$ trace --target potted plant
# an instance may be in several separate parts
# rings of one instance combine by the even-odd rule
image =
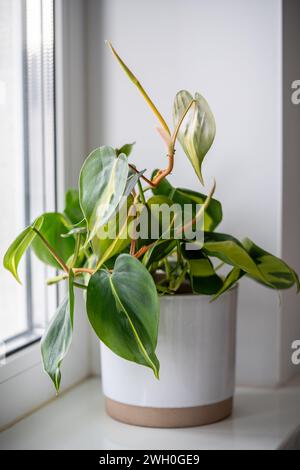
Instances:
[[[241,242],[232,236],[215,231],[222,218],[221,203],[214,198],[215,182],[207,195],[184,188],[174,188],[167,177],[172,173],[177,140],[181,145],[203,186],[202,163],[215,138],[215,120],[206,100],[197,92],[194,97],[187,91],[177,93],[173,107],[174,131],[170,131],[164,119],[137,79],[109,43],[114,55],[132,82],[136,85],[160,123],[158,130],[167,149],[168,163],[166,169],[154,170],[151,177],[138,169],[131,161],[132,143],[116,149],[106,146],[95,149],[85,160],[80,173],[79,188],[67,191],[64,213],[46,213],[39,217],[16,238],[5,254],[4,265],[18,281],[18,263],[29,245],[39,259],[60,271],[48,284],[67,281],[67,295],[59,306],[41,341],[43,367],[59,391],[61,377],[60,366],[71,344],[74,324],[74,289],[79,288],[85,291],[87,316],[101,343],[102,379],[108,413],[119,420],[138,425],[168,427],[198,425],[223,419],[231,413],[234,389],[237,282],[245,275],[272,289],[286,289],[296,284],[299,291],[299,277],[285,262],[269,253],[248,239]],[[227,265],[227,273],[223,277],[218,269]]]

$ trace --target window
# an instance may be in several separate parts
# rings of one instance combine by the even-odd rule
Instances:
[[[55,124],[54,49],[54,0],[0,0],[0,135],[1,169],[0,173],[2,228],[0,235],[1,259],[9,244],[23,228],[42,212],[56,210]],[[46,289],[45,281],[46,277],[53,275],[53,271],[45,267],[29,254],[20,267],[20,276],[23,282],[23,286],[18,285],[6,270],[0,269],[0,341],[5,342],[6,353],[9,354],[38,339],[50,313],[54,312],[57,302],[57,288]]]

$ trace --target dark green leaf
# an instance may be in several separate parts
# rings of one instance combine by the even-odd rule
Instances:
[[[62,362],[70,347],[72,339],[72,327],[69,297],[67,295],[58,308],[44,335],[41,342],[41,350],[44,369],[53,382],[57,392],[60,386],[61,376],[60,367]]]
[[[223,285],[223,281],[216,273],[214,269],[213,265],[208,257],[200,250],[188,250],[185,244],[182,244],[182,253],[184,257],[188,262],[192,288],[194,293],[210,295],[215,294],[220,290]]]
[[[120,149],[116,149],[117,156],[118,156],[123,153],[124,154],[128,157],[130,155],[135,144],[135,142],[128,144],[124,144]]]
[[[144,266],[136,259],[126,254],[121,254],[117,260],[112,274],[104,269],[97,271],[90,279],[87,292],[87,311],[90,322],[98,337],[116,354],[126,359],[151,368],[157,377],[159,372],[159,363],[155,353],[157,341],[159,314],[159,304],[155,285],[151,276]]]
[[[74,251],[75,245],[75,241],[73,237],[63,238],[62,235],[68,233],[70,228],[68,222],[63,214],[52,212],[54,213],[45,213],[43,216],[43,225],[39,231],[48,242],[54,250],[63,260],[65,263],[70,258]],[[53,257],[40,238],[36,237],[32,244],[32,248],[36,256],[43,262],[58,269],[62,268]]]
[[[169,198],[175,203],[180,204],[183,209],[185,204],[192,204],[193,208],[192,212],[194,217],[196,214],[196,204],[203,205],[207,197],[207,196],[201,193],[183,188],[174,188],[169,182],[166,178],[158,185],[158,187],[152,190],[155,195],[163,195]],[[213,231],[222,220],[222,207],[220,202],[216,199],[212,198],[205,212],[204,219],[204,225],[205,231]],[[151,175],[154,176],[157,170]]]
[[[216,199],[212,198],[205,212],[204,219],[204,229],[207,231],[214,231],[219,224],[222,220],[222,207],[220,202]],[[175,203],[184,204],[193,204],[194,208],[197,205],[195,204],[201,205],[205,203],[207,196],[201,193],[186,189],[182,188],[177,188],[174,193],[172,198]],[[196,210],[194,209],[193,217],[196,213]]]
[[[152,263],[156,263],[164,259],[165,258],[174,251],[177,245],[177,241],[175,240],[158,240],[146,253],[143,258],[143,264],[148,268],[150,267]]]
[[[30,226],[25,229],[14,241],[10,246],[6,252],[4,256],[3,263],[5,268],[10,271],[17,281],[21,284],[18,274],[18,266],[21,259],[24,253],[33,241],[37,234],[31,229],[34,228],[40,230],[44,220],[42,216],[41,216]]]
[[[70,189],[66,192],[65,201],[65,206],[64,213],[67,217],[73,226],[81,222],[84,218],[84,216],[80,206],[79,199],[79,191],[76,189]]]

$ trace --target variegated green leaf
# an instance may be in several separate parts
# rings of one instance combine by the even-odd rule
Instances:
[[[128,168],[127,158],[125,154],[121,154],[117,157],[116,152],[113,148],[105,146],[93,151],[86,160],[81,170],[79,182],[80,205],[86,219],[89,232],[88,242],[96,235],[98,230],[108,221],[115,211],[124,193],[127,184]]]
[[[108,236],[104,238],[100,238],[97,236],[93,237],[92,243],[94,251],[98,257],[97,269],[98,269],[109,260],[126,249],[126,248],[130,243],[129,229],[132,216],[128,213],[134,198],[130,195],[127,199],[127,207],[123,206],[122,211],[118,212],[115,217],[110,220],[103,228],[102,232],[108,234]],[[127,211],[123,213],[123,217],[121,217],[123,211]]]
[[[178,92],[175,98],[173,112],[174,125],[176,126],[184,112],[193,99],[196,101],[188,113],[179,129],[178,139],[182,147],[190,161],[201,183],[204,184],[201,169],[202,163],[204,158],[211,146],[215,137],[216,127],[213,114],[206,100],[198,93],[195,94],[195,99],[186,89]]]
[[[49,376],[53,382],[57,392],[58,392],[60,386],[61,376],[60,367],[62,362],[70,347],[72,339],[72,328],[74,304],[72,294],[70,299],[68,294],[59,306],[44,335],[41,342],[41,350],[44,370]],[[72,290],[71,285],[69,290]]]
[[[245,248],[236,238],[226,234],[206,232],[205,235],[205,240],[203,248],[204,253],[209,256],[218,258],[225,263],[241,269],[251,276],[261,279],[265,284],[267,281],[257,265]]]
[[[254,261],[267,282],[263,282],[265,284],[275,289],[286,289],[291,287],[296,284],[298,292],[300,288],[299,279],[295,271],[282,260],[264,250],[252,242],[250,239],[246,238],[243,242],[243,245],[251,257]],[[253,275],[252,277],[261,283],[262,279],[258,276]]]

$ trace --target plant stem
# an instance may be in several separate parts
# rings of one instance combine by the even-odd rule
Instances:
[[[32,227],[32,229],[39,237],[48,249],[51,254],[53,257],[66,273],[69,273],[69,269],[65,262],[62,259],[55,251],[51,245],[49,243],[39,231],[39,230],[34,227]]]
[[[178,133],[181,125],[183,121],[191,107],[195,102],[195,100],[192,100],[187,107],[183,113],[178,123],[171,139],[171,142],[169,148],[168,155],[169,163],[168,161],[168,166],[166,169],[158,171],[158,172],[154,178],[151,182],[154,187],[158,186],[159,183],[168,175],[172,172],[174,166],[175,144]]]
[[[166,274],[166,279],[169,280],[170,278],[171,271],[170,266],[170,264],[167,258],[165,258],[164,261],[165,270]]]
[[[130,255],[132,256],[136,255],[135,254],[136,240],[135,239],[131,239],[130,250]]]
[[[164,119],[142,86],[139,81],[136,77],[127,66],[120,57],[112,45],[110,41],[106,41],[106,42],[110,48],[113,54],[121,66],[126,74],[132,82],[138,89],[149,106],[163,127],[170,136],[170,131]]]
[[[224,264],[226,263],[222,262],[221,263],[217,265],[214,269],[215,271],[219,270],[223,265],[224,267]]]
[[[183,113],[180,119],[172,136],[168,152],[168,159],[169,159],[167,168],[163,170],[159,170],[153,180],[150,180],[143,175],[140,177],[152,188],[157,187],[162,180],[172,172],[174,166],[175,144],[178,133],[181,125],[188,112],[192,106],[195,102],[195,100],[191,100],[191,101]],[[140,173],[134,165],[129,164],[129,167],[137,173]]]
[[[153,185],[151,180],[150,180],[146,177],[143,175],[141,175],[141,178],[148,184],[152,187],[154,187],[154,185]],[[140,172],[134,165],[130,164],[127,165],[131,168],[131,169],[137,173],[141,173]]]
[[[153,245],[157,242],[154,242],[148,245],[146,245],[142,247],[136,252],[134,256],[138,259],[143,255],[151,248],[153,247]]]
[[[59,282],[68,278],[68,275],[66,274],[63,274],[56,276],[47,280],[47,285],[53,285],[58,283]]]
[[[79,233],[76,238],[75,249],[71,264],[70,268],[73,268],[75,265],[79,254],[81,239],[81,234]]]
[[[86,290],[87,288],[87,286],[86,285],[75,282],[74,281],[73,285],[78,288]]]
[[[138,189],[141,200],[144,205],[146,205],[146,200],[144,194],[142,185],[140,179],[138,179]]]
[[[192,106],[195,102],[195,100],[192,100],[187,107],[183,113],[177,124],[177,125],[171,139],[171,145],[170,149],[172,152],[172,150],[174,151],[175,144],[177,137],[179,131],[184,119]]]
[[[88,268],[73,268],[73,271],[75,275],[79,273],[85,273],[94,274],[94,273],[96,270]]]
[[[177,241],[177,261],[178,265],[181,265],[182,261],[182,257],[180,243],[178,239]]]
[[[205,200],[204,204],[202,204],[200,209],[199,211],[194,218],[189,221],[185,226],[181,227],[181,232],[184,233],[186,229],[192,227],[193,224],[203,215],[209,204],[214,193],[216,188],[216,183],[214,179],[213,185],[210,191]],[[177,231],[177,235],[179,232],[180,231]]]

